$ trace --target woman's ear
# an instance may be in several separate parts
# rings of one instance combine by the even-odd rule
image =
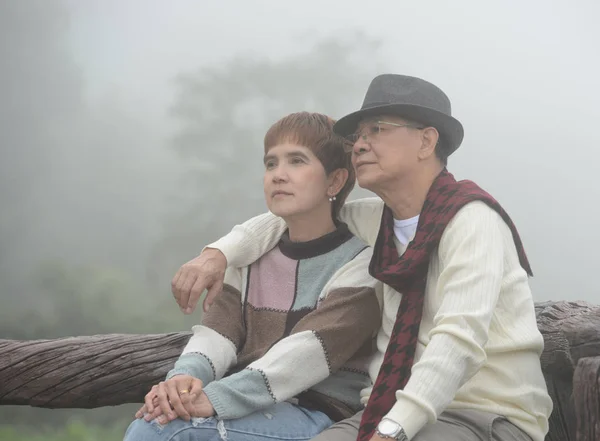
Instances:
[[[330,184],[328,190],[328,196],[334,196],[338,194],[342,189],[346,183],[349,175],[348,170],[343,168],[339,168],[341,169],[337,169],[330,173],[329,178]]]

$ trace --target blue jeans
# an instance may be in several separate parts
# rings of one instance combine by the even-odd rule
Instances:
[[[181,419],[177,419],[163,425],[154,420],[148,423],[143,419],[137,419],[131,423],[125,434],[124,441],[271,441],[284,440],[301,441],[310,440],[334,423],[322,412],[309,410],[284,401],[266,409],[238,419],[226,420],[220,420],[216,418],[194,418],[188,422]]]

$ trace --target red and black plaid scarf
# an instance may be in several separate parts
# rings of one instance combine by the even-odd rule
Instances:
[[[498,212],[511,229],[522,267],[532,276],[531,269],[516,228],[508,215],[494,198],[471,181],[457,181],[445,168],[437,177],[430,188],[420,215],[414,240],[410,242],[404,254],[400,257],[394,242],[394,224],[392,211],[388,206],[384,208],[379,231],[369,269],[371,275],[402,294],[402,298],[395,323],[381,368],[361,420],[358,441],[369,441],[382,417],[389,412],[396,400],[395,395],[396,390],[403,389],[408,381],[413,363],[418,333],[422,315],[428,268],[431,255],[438,246],[445,228],[455,215],[464,205],[477,200],[482,201]]]

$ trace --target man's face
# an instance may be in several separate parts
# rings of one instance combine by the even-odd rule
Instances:
[[[409,122],[399,117],[390,115],[383,115],[362,120],[359,124],[356,133],[358,137],[352,148],[352,162],[356,172],[357,180],[360,186],[374,192],[390,183],[399,179],[415,170],[419,161],[419,156],[422,143],[422,125]]]

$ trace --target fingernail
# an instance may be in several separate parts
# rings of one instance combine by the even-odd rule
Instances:
[[[174,419],[175,417],[176,416],[172,413],[169,413],[168,415],[169,419]]]
[[[186,314],[190,314],[192,311],[191,307],[187,307],[185,310],[185,312]]]

